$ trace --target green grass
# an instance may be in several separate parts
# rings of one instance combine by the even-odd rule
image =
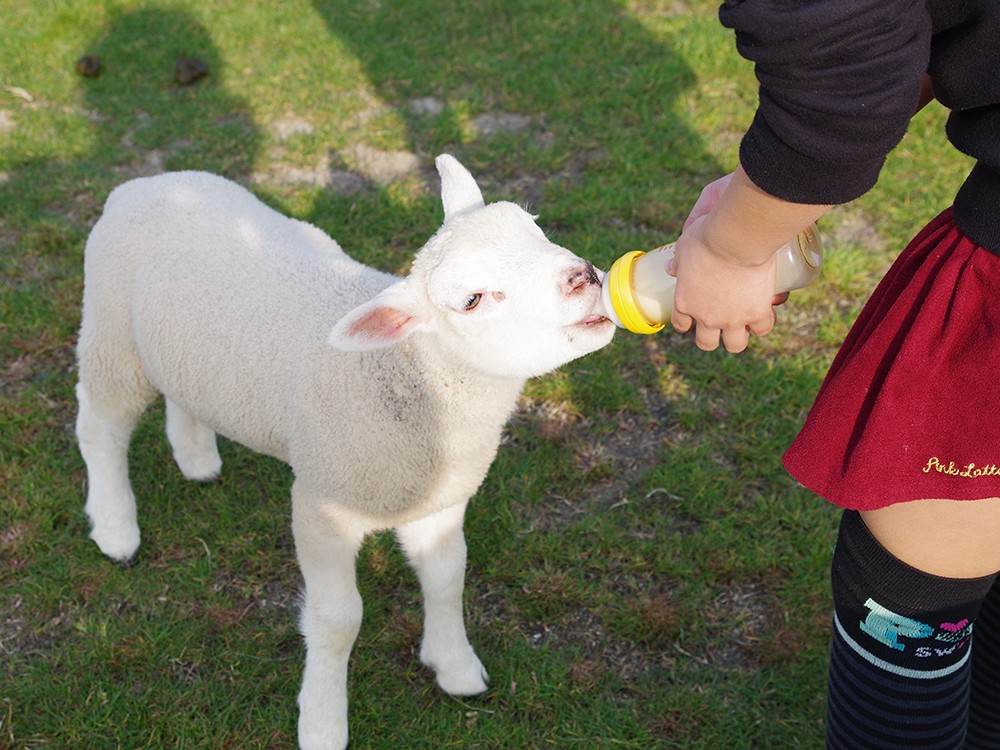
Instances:
[[[739,59],[710,2],[323,0],[268,3],[0,2],[0,477],[0,748],[292,748],[303,647],[295,625],[299,578],[289,529],[288,468],[224,442],[224,478],[209,487],[185,483],[170,460],[159,413],[151,413],[134,437],[133,470],[144,535],[140,566],[124,572],[105,560],[89,540],[82,507],[86,473],[74,445],[74,344],[79,315],[83,243],[110,189],[130,177],[165,169],[202,168],[238,179],[281,210],[324,227],[359,260],[400,272],[440,221],[441,208],[425,177],[436,153],[452,151],[478,176],[488,199],[514,199],[531,207],[553,239],[604,267],[625,250],[656,246],[676,235],[702,184],[730,170],[756,98],[752,67]],[[829,599],[826,579],[837,513],[791,481],[779,465],[838,345],[880,275],[911,234],[948,203],[968,164],[944,143],[942,110],[933,105],[917,119],[874,191],[822,220],[827,256],[823,278],[779,311],[779,329],[738,357],[698,351],[685,335],[619,336],[608,348],[530,384],[490,474],[469,509],[469,633],[493,679],[487,695],[463,701],[442,695],[416,659],[421,618],[415,580],[389,536],[373,537],[358,562],[366,615],[351,667],[351,726],[354,748],[815,748],[821,741]],[[414,154],[424,167],[387,180],[375,174],[359,192],[342,193],[312,178],[333,169],[367,171],[360,148]],[[206,61],[211,75],[190,87],[173,83],[174,60],[184,54]],[[505,113],[523,116],[522,127],[486,134],[478,118]],[[77,76],[73,64],[83,54],[99,55],[105,68],[97,79]],[[429,96],[441,106],[426,114],[413,103]]]

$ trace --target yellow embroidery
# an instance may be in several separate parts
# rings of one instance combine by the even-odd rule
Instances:
[[[1000,476],[1000,468],[995,463],[979,467],[974,463],[970,463],[963,466],[956,465],[954,461],[944,463],[936,456],[930,458],[922,470],[925,474],[934,471],[947,475],[965,478],[976,478]]]

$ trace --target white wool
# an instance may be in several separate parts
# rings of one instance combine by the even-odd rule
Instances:
[[[179,466],[189,478],[209,479],[220,470],[214,432],[289,463],[294,471],[293,526],[307,590],[303,618],[308,654],[300,705],[300,740],[304,747],[342,747],[346,742],[346,657],[360,618],[360,602],[348,568],[365,533],[380,528],[396,528],[428,594],[427,627],[421,658],[438,672],[438,682],[448,691],[464,695],[484,689],[484,670],[467,642],[461,622],[462,511],[487,472],[524,381],[607,344],[615,326],[591,314],[600,288],[589,264],[548,241],[529,215],[510,202],[485,205],[472,177],[455,159],[438,158],[446,222],[415,258],[410,275],[402,279],[358,264],[320,229],[277,213],[237,184],[207,173],[181,172],[134,180],[114,190],[86,245],[83,317],[78,347],[80,372],[78,433],[89,476],[87,509],[94,539],[111,558],[129,559],[140,543],[133,495],[127,475],[127,439],[141,412],[161,393],[167,400],[168,432]],[[332,729],[322,718],[334,703]]]

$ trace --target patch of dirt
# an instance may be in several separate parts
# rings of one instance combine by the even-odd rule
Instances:
[[[725,671],[758,669],[763,664],[779,662],[795,657],[806,645],[804,636],[785,625],[785,614],[781,609],[776,598],[764,582],[743,582],[724,587],[704,616],[714,632],[710,646],[701,654],[686,654],[697,663]]]
[[[272,123],[270,127],[276,138],[280,142],[285,142],[296,136],[305,135],[312,135],[315,131],[315,126],[310,122],[302,118],[291,116]]]
[[[653,669],[668,669],[681,665],[690,670],[706,669],[725,672],[754,670],[762,665],[792,658],[805,646],[804,638],[787,627],[777,601],[764,584],[743,582],[722,588],[706,611],[700,615],[709,625],[710,637],[703,649],[694,652],[681,645],[682,617],[674,602],[674,593],[659,589],[636,591],[635,613],[641,618],[640,630],[635,633],[638,640],[617,634],[607,627],[599,614],[585,607],[577,608],[559,623],[537,622],[529,624],[524,635],[535,648],[547,645],[564,650],[576,650],[582,659],[579,666],[584,676],[611,673],[628,683]]]
[[[30,537],[32,532],[27,523],[22,521],[14,524],[8,528],[0,530],[0,564],[11,572],[16,572],[24,568],[29,564],[30,560],[20,551],[26,540]],[[4,470],[0,468],[0,483],[7,479],[4,475]]]
[[[646,404],[641,413],[625,411],[613,416],[617,426],[612,433],[595,437],[592,420],[576,413],[558,402],[522,398],[512,423],[529,423],[542,439],[558,441],[566,451],[574,456],[575,467],[580,479],[572,495],[554,494],[537,506],[521,508],[520,513],[530,520],[531,530],[554,531],[561,530],[575,522],[576,516],[660,495],[658,502],[665,506],[672,496],[667,488],[658,488],[648,493],[636,493],[634,487],[641,480],[647,468],[656,464],[665,443],[676,441],[679,434],[668,400],[658,393],[646,389],[642,396]],[[678,529],[688,528],[683,518],[678,518]],[[510,431],[505,436],[505,442],[514,440]]]
[[[679,16],[691,13],[692,3],[682,0],[653,0],[653,2],[645,0],[641,3],[629,3],[629,11],[633,12],[637,15],[643,15],[649,17],[656,17],[667,18]]]
[[[874,225],[860,210],[841,209],[833,213],[832,217],[837,223],[828,222],[824,220],[823,232],[830,245],[854,245],[863,247],[875,253],[884,251],[886,246],[884,239],[878,233]]]
[[[634,599],[639,630],[628,637],[615,633],[602,619],[600,613],[580,603],[564,602],[573,611],[552,616],[552,620],[526,624],[524,635],[533,646],[576,650],[581,657],[571,677],[585,685],[608,673],[628,683],[656,668],[668,669],[686,663],[693,669],[730,670],[750,669],[797,652],[803,645],[783,624],[783,614],[766,585],[756,582],[741,582],[721,588],[708,610],[700,615],[709,624],[709,637],[698,652],[688,652],[681,643],[681,615],[674,603],[675,591],[615,574],[620,564],[609,559],[606,566],[608,581],[620,595]],[[675,509],[685,504],[665,486],[641,495],[634,490],[646,466],[655,464],[664,446],[683,438],[672,414],[671,399],[658,390],[644,392],[645,407],[640,413],[624,412],[616,415],[617,429],[595,442],[592,423],[569,406],[552,401],[523,399],[514,419],[529,422],[542,439],[558,441],[574,454],[580,474],[579,497],[546,497],[546,502],[518,510],[529,520],[531,531],[565,532],[583,514],[637,502],[655,504],[659,519],[668,518],[675,533],[683,536],[698,530],[700,522]],[[503,620],[513,613],[493,612]],[[524,621],[515,612],[510,622]],[[636,529],[632,536],[642,536],[642,529]],[[490,610],[489,600],[479,603]]]
[[[338,152],[325,154],[316,165],[305,167],[277,162],[262,172],[255,173],[251,178],[253,183],[308,186],[331,190],[346,195],[352,195],[368,189],[372,186],[385,186],[415,176],[428,176],[429,169],[416,154],[408,151],[384,151],[363,145],[356,145]]]
[[[601,672],[614,674],[625,683],[631,682],[654,666],[665,667],[672,665],[676,660],[674,656],[662,651],[646,649],[630,639],[615,635],[609,632],[600,616],[586,608],[579,608],[571,613],[561,625],[539,623],[529,626],[528,639],[532,646],[538,648],[548,645],[562,650],[575,651],[582,657],[573,671],[578,680],[596,679]]]
[[[446,103],[438,97],[429,96],[411,99],[407,104],[408,108],[415,114],[423,116],[435,116],[443,112],[446,107]]]
[[[222,572],[215,577],[209,589],[212,594],[223,593],[237,601],[237,607],[231,608],[212,609],[223,619],[237,616],[240,621],[252,611],[266,612],[287,612],[293,615],[298,612],[300,601],[300,592],[277,581],[250,582],[228,572]]]
[[[288,186],[301,186],[325,188],[333,189],[346,194],[357,192],[365,188],[367,184],[363,177],[358,174],[350,189],[338,187],[333,179],[328,160],[324,159],[316,165],[304,167],[280,163],[273,164],[263,171],[254,173],[250,178],[251,184],[272,184]]]
[[[22,644],[25,640],[23,634],[26,628],[26,623],[19,611],[22,605],[22,601],[18,599],[13,602],[3,602],[0,606],[0,612],[4,612],[0,617],[0,654],[11,655],[24,650]]]
[[[5,109],[0,109],[0,133],[4,134],[12,132],[16,129],[16,123],[12,111]]]
[[[422,179],[429,190],[436,191],[439,187],[433,165],[410,150],[380,150],[359,142],[341,150],[326,153],[313,165],[290,164],[283,161],[283,148],[272,152],[273,163],[266,169],[251,175],[250,183],[316,187],[348,195],[365,191],[373,186],[380,187],[414,177]],[[528,115],[506,112],[491,112],[480,115],[472,124],[479,137],[491,137],[500,133],[525,131],[532,127],[534,119]],[[501,183],[491,182],[488,176],[478,176],[479,181],[485,192],[495,192],[494,185],[512,193],[525,205],[539,205],[543,180],[533,175],[521,174],[506,179]],[[308,135],[315,132],[314,124],[292,114],[271,124],[270,128],[279,144],[300,135]],[[439,97],[428,96],[410,99],[404,106],[418,116],[435,116],[446,110],[447,102]],[[351,129],[361,129],[364,123],[389,109],[388,105],[373,100],[371,105],[360,113]],[[571,164],[563,171],[569,174],[579,171],[579,166]],[[561,179],[561,174],[555,174],[548,179]]]
[[[47,341],[24,342],[25,351],[19,356],[4,363],[0,369],[0,389],[25,384],[43,374],[61,373],[70,376],[76,365],[75,341],[55,343]]]
[[[479,115],[474,122],[475,130],[482,137],[487,137],[506,132],[520,132],[528,129],[532,123],[532,118],[526,115],[506,112],[496,112]]]
[[[66,632],[73,623],[70,614],[59,613],[48,617],[40,622],[34,614],[25,610],[22,598],[18,597],[12,600],[0,600],[0,655],[33,654],[48,651],[52,644],[67,637]]]
[[[347,165],[354,171],[362,175],[376,185],[385,185],[402,180],[412,175],[419,175],[424,163],[415,153],[408,151],[384,151],[362,144],[356,144],[336,153],[336,161]]]
[[[140,177],[154,176],[166,172],[162,151],[157,150],[150,150],[128,165],[112,167],[113,171],[117,178],[122,182]]]

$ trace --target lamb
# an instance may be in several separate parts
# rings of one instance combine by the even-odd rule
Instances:
[[[454,158],[444,154],[437,158],[445,222],[417,254],[403,279],[356,263],[320,229],[269,209],[242,186],[203,172],[178,172],[130,181],[113,191],[86,244],[83,310],[78,346],[78,443],[88,471],[87,513],[93,539],[106,556],[128,565],[138,551],[140,535],[127,461],[130,436],[142,413],[162,393],[166,406],[166,432],[177,465],[188,480],[213,480],[221,470],[216,433],[289,463],[293,470],[292,526],[304,587],[300,626],[307,649],[300,694],[298,738],[301,748],[345,748],[348,740],[347,666],[363,613],[353,567],[364,536],[376,530],[393,529],[418,577],[425,604],[420,658],[446,693],[465,696],[486,690],[488,676],[466,636],[462,609],[466,548],[462,528],[465,509],[496,454],[501,435],[525,381],[602,347],[611,340],[615,325],[593,312],[601,286],[593,266],[547,239],[531,215],[509,201],[486,204],[473,176]]]

